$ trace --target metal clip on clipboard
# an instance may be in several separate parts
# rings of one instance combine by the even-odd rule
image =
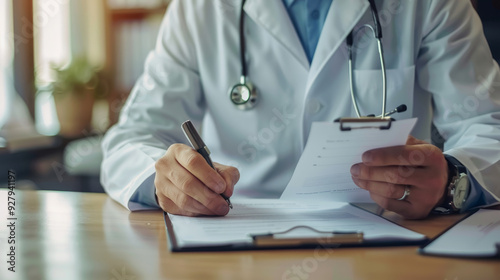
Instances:
[[[387,130],[391,128],[391,123],[396,120],[389,117],[382,118],[378,117],[361,117],[359,118],[340,118],[335,120],[334,122],[340,122],[340,131],[350,131],[355,129],[377,128],[381,130]]]
[[[361,232],[342,232],[334,231],[332,232],[320,231],[308,226],[296,226],[281,232],[256,235],[252,235],[253,243],[256,247],[292,247],[312,245],[317,245],[332,246],[344,244],[358,244],[362,243],[364,234]],[[306,229],[312,232],[308,235],[303,234],[299,236],[293,234],[292,232],[300,229]]]

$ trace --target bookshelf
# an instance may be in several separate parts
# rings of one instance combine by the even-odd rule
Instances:
[[[165,4],[160,5],[160,6],[152,8],[119,8],[111,9],[111,17],[114,22],[120,21],[135,20],[143,20],[148,17],[155,14],[162,14],[166,11],[167,5]]]
[[[110,75],[109,115],[110,124],[114,124],[118,119],[120,110],[133,87],[138,77],[142,74],[144,62],[148,53],[152,50],[156,41],[158,31],[163,17],[168,7],[170,0],[108,0],[106,6],[106,19],[107,49],[106,51],[108,60],[107,63]]]

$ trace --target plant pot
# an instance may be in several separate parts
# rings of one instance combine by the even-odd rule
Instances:
[[[93,90],[83,90],[85,91],[60,94],[54,95],[55,106],[60,126],[59,136],[60,135],[66,138],[78,138],[89,132],[91,128],[91,124],[94,100],[94,94]]]

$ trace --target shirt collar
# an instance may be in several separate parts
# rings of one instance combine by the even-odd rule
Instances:
[[[289,7],[297,0],[283,0],[283,3],[288,7]]]

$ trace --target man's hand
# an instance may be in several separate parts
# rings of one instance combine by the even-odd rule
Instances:
[[[362,157],[363,162],[351,166],[351,173],[354,183],[363,189],[369,191],[372,199],[383,208],[400,214],[406,218],[413,219],[425,218],[436,205],[443,199],[448,178],[448,169],[446,160],[440,149],[428,143],[410,136],[405,146],[401,146],[377,149],[365,152]],[[397,200],[404,196],[406,186],[409,186],[410,194],[403,200]]]
[[[222,193],[228,197],[232,196],[234,186],[239,179],[239,171],[235,167],[225,166],[214,162],[214,165],[217,170],[213,169],[198,152],[186,145],[182,144],[173,144],[169,148],[164,156],[157,161],[155,165],[156,171],[155,183],[157,200],[161,208],[168,213],[189,216],[212,215],[225,215],[230,211],[227,203],[221,196]]]

